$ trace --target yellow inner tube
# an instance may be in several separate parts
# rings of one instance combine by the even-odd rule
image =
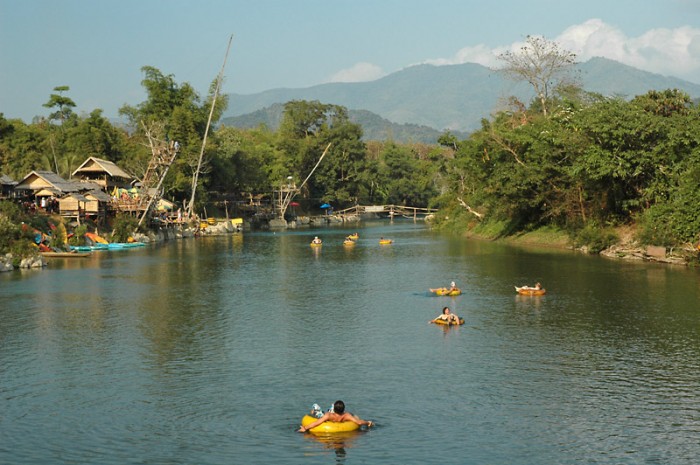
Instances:
[[[327,421],[309,430],[312,433],[319,433],[324,434],[349,432],[358,430],[361,426],[351,421],[337,422]],[[301,425],[305,427],[318,419],[308,415],[306,415],[302,418]]]
[[[312,247],[318,247],[322,246],[322,243],[317,243],[311,242],[310,245]]]
[[[453,325],[460,325],[464,324],[465,320],[463,318],[459,318],[459,323],[449,322],[445,320],[439,319],[434,321],[435,324],[452,326]]]
[[[460,289],[456,289],[452,290],[445,288],[439,288],[437,289],[430,289],[432,290],[430,291],[439,296],[457,296],[462,294],[462,292]]]

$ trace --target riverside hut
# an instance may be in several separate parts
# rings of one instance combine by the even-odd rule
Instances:
[[[19,183],[3,173],[0,177],[0,199],[11,198],[14,194],[15,186]]]
[[[88,181],[99,185],[102,190],[106,192],[110,192],[115,188],[126,188],[130,187],[130,183],[136,178],[112,162],[95,157],[89,157],[72,173],[72,177],[78,178],[82,181]]]

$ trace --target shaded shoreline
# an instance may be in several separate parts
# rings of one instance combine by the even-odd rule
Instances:
[[[617,228],[616,232],[620,240],[614,244],[596,253],[590,251],[586,246],[576,247],[566,233],[545,228],[535,231],[496,238],[470,231],[464,233],[463,237],[470,239],[490,241],[522,246],[532,246],[552,249],[569,250],[585,254],[596,255],[618,260],[633,261],[643,261],[685,266],[697,266],[700,249],[690,246],[669,248],[662,246],[648,246],[640,245],[633,237],[633,231],[629,228]]]

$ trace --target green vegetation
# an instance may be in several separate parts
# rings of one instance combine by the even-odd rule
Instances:
[[[269,194],[292,178],[298,186],[311,172],[327,146],[329,151],[300,194],[301,207],[329,202],[337,209],[359,204],[396,204],[438,208],[433,225],[440,229],[492,238],[508,237],[533,238],[567,235],[572,243],[597,252],[617,241],[614,227],[637,224],[641,243],[674,246],[697,242],[700,231],[700,106],[678,90],[652,91],[629,100],[586,93],[565,72],[573,63],[572,55],[541,41],[535,43],[557,67],[556,73],[539,75],[510,54],[510,73],[532,82],[537,94],[531,103],[512,98],[508,108],[482,121],[481,127],[464,139],[446,131],[434,144],[364,140],[362,126],[350,120],[346,107],[317,101],[289,101],[284,107],[278,129],[218,127],[208,138],[195,211],[216,197],[246,200],[257,194]],[[200,148],[212,95],[202,102],[194,89],[151,67],[145,67],[143,84],[148,99],[135,106],[124,106],[120,111],[129,121],[128,129],[111,124],[98,109],[83,117],[72,112],[74,104],[64,93],[70,88],[57,86],[46,106],[53,111],[49,117],[27,124],[0,116],[0,166],[3,173],[19,179],[33,169],[57,169],[62,176],[67,176],[89,155],[113,161],[139,176],[143,174],[151,150],[144,144],[146,132],[162,140],[177,140],[183,147],[163,186],[166,197],[182,202],[190,197],[192,174]],[[19,246],[22,222],[44,231],[46,226],[5,204],[0,210],[0,253]],[[119,217],[113,224],[113,239],[123,241],[136,229],[130,218]],[[225,97],[217,103],[213,121],[219,121],[227,103]]]
[[[132,235],[138,229],[138,220],[133,216],[126,214],[118,214],[113,222],[113,231],[111,237],[111,242],[116,242],[123,243],[127,242]]]
[[[399,143],[416,143],[433,144],[441,135],[440,131],[423,125],[413,124],[402,124],[394,123],[376,114],[366,110],[355,110],[349,109],[348,116],[350,121],[362,127],[363,131],[362,141],[381,140],[392,140]],[[222,125],[243,129],[250,129],[265,127],[273,131],[278,130],[285,110],[285,105],[281,103],[276,103],[267,107],[245,115],[225,117],[221,120]],[[458,133],[465,138],[468,133]]]

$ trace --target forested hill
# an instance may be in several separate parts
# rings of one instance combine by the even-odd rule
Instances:
[[[394,123],[376,114],[366,110],[348,110],[348,117],[351,122],[361,125],[363,132],[363,140],[391,140],[402,143],[409,143],[416,142],[430,144],[434,144],[442,132],[430,127],[414,124],[402,124]],[[227,117],[222,120],[222,125],[245,129],[251,129],[263,125],[272,130],[277,130],[281,121],[284,109],[284,103],[276,103],[268,107],[240,116]],[[468,137],[467,132],[453,131],[454,135],[461,139]]]
[[[479,127],[481,119],[488,116],[500,106],[507,97],[514,95],[526,101],[531,99],[531,89],[523,84],[517,84],[481,65],[470,63],[466,64],[442,66],[420,65],[407,68],[371,82],[355,83],[329,83],[301,89],[275,89],[251,95],[230,94],[226,117],[246,115],[291,100],[313,100],[345,106],[349,110],[366,110],[394,123],[415,125],[434,129],[439,133],[446,129],[469,132]],[[584,90],[610,96],[617,95],[630,97],[643,94],[650,90],[681,89],[695,99],[700,97],[700,85],[674,78],[647,72],[605,58],[595,58],[578,65]],[[374,128],[363,126],[368,135],[375,132]],[[224,124],[237,125],[225,119]]]

